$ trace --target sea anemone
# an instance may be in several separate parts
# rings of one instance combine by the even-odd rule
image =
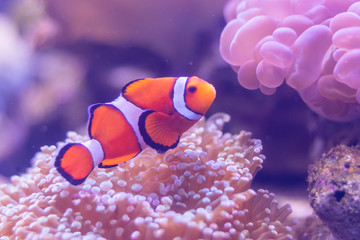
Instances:
[[[150,149],[146,149],[135,158],[114,168],[108,169],[96,168],[82,185],[73,186],[60,176],[54,167],[54,159],[58,151],[65,143],[60,143],[58,149],[54,146],[46,146],[33,158],[33,165],[24,175],[11,177],[11,183],[0,185],[0,235],[5,239],[16,237],[23,239],[114,239],[121,237],[125,239],[293,239],[291,224],[287,217],[291,211],[289,205],[279,206],[272,193],[262,189],[255,191],[249,188],[254,176],[262,167],[263,160],[261,140],[251,139],[251,133],[243,131],[237,135],[223,134],[221,128],[230,118],[225,114],[216,114],[206,121],[202,119],[182,136],[178,147],[161,155]],[[86,138],[72,132],[66,142],[84,142]]]
[[[360,116],[360,15],[360,2],[349,0],[338,1],[328,0],[230,0],[225,7],[224,14],[228,23],[222,33],[220,41],[220,49],[222,57],[229,63],[238,74],[238,80],[241,86],[251,90],[259,89],[265,94],[273,94],[286,80],[286,84],[298,91],[305,103],[315,112],[330,119],[341,121],[352,120]]]

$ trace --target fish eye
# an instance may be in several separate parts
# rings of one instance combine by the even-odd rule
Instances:
[[[193,93],[196,92],[197,88],[196,86],[191,86],[187,89],[189,93]]]

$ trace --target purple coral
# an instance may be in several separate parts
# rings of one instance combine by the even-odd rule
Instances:
[[[285,80],[286,84],[297,90],[306,104],[315,112],[330,119],[342,121],[352,120],[360,116],[360,2],[348,0],[341,1],[329,0],[299,0],[295,1],[285,0],[230,0],[225,7],[224,14],[228,23],[222,33],[220,41],[220,51],[222,56],[233,68],[238,74],[238,82],[244,87],[251,90],[259,89],[265,94],[274,94],[277,87],[281,86]]]

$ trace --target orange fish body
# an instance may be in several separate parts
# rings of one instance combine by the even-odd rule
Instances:
[[[150,147],[161,153],[176,147],[182,134],[202,117],[211,105],[215,97],[216,93],[213,86],[200,78],[195,77],[169,77],[152,79],[148,78],[136,80],[126,85],[118,98],[111,102],[102,104],[96,104],[89,107],[89,118],[88,131],[90,140],[83,143],[69,143],[62,148],[56,158],[55,165],[60,174],[72,184],[77,185],[84,182],[95,166],[106,168],[116,166],[120,163],[131,159],[141,152],[145,147]]]

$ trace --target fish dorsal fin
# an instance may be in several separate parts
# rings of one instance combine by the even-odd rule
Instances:
[[[143,113],[140,117],[139,122],[139,126],[140,132],[143,138],[147,145],[148,145],[160,153],[163,153],[169,149],[175,148],[179,141],[180,135],[173,124],[172,125],[171,117],[165,113],[157,112],[149,110]]]
[[[171,95],[176,78],[170,77],[166,77],[164,78],[155,78],[157,79],[149,78],[141,79],[133,81],[127,84],[122,90],[122,95],[125,99],[129,101],[138,107],[144,109],[150,109],[155,111],[162,112],[169,114],[174,111],[173,106],[172,99]]]

